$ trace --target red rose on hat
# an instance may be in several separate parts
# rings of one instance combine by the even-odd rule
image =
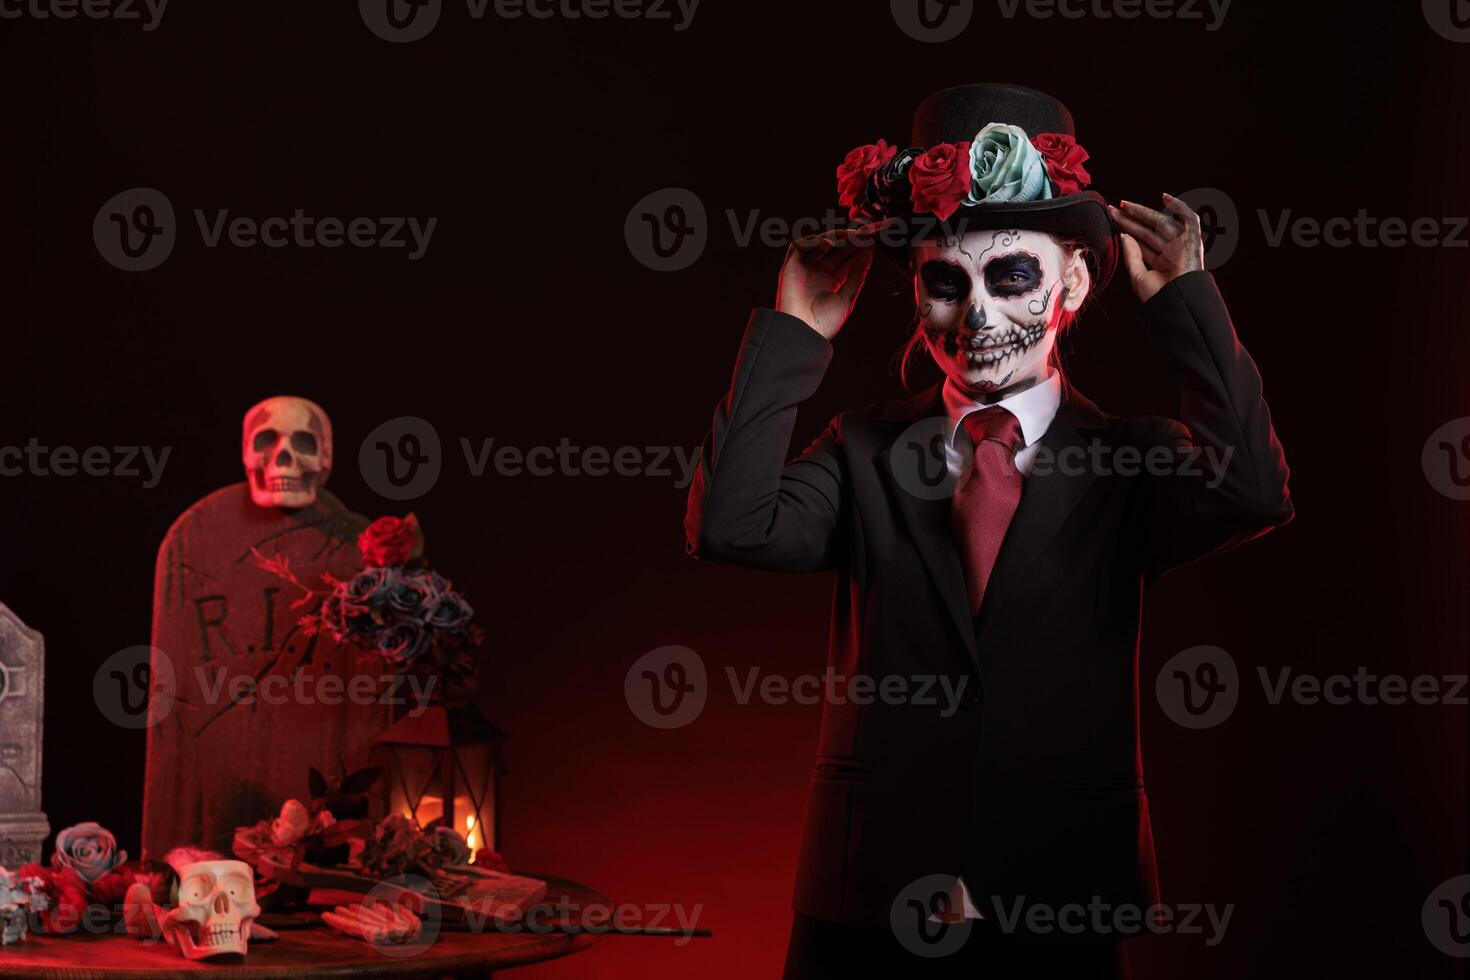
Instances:
[[[865,199],[866,186],[873,173],[890,161],[897,154],[897,148],[880,139],[877,143],[859,147],[849,152],[837,171],[839,203],[854,214]]]
[[[1090,156],[1070,135],[1058,133],[1044,133],[1038,135],[1032,140],[1033,144],[1042,154],[1047,171],[1058,196],[1064,196],[1078,192],[1092,181],[1083,164]]]
[[[912,202],[916,212],[932,213],[942,220],[947,220],[958,208],[971,188],[970,142],[937,144],[915,160],[909,172]]]

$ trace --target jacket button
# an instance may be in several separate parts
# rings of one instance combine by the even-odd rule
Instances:
[[[959,703],[962,708],[973,708],[983,700],[979,687],[977,683],[971,683],[966,685],[965,689],[959,699]]]

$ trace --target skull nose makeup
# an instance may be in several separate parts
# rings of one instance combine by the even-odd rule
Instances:
[[[985,329],[987,325],[987,319],[985,311],[978,303],[972,305],[965,318],[965,324],[970,330],[979,331]]]

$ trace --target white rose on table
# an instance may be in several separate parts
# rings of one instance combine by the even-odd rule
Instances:
[[[55,852],[52,857],[52,867],[58,869],[71,868],[87,883],[94,882],[127,859],[126,851],[117,851],[116,841],[113,834],[95,822],[86,822],[64,829],[58,833],[55,843]]]

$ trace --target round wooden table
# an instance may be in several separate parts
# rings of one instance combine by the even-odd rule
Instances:
[[[248,956],[191,961],[163,941],[144,941],[122,933],[104,935],[79,933],[63,936],[29,935],[18,943],[0,947],[0,977],[55,978],[69,980],[128,980],[192,978],[212,973],[238,978],[360,977],[435,978],[451,976],[488,976],[499,970],[565,956],[591,947],[600,937],[595,929],[574,932],[528,929],[524,932],[458,931],[446,924],[431,941],[412,949],[378,948],[326,926],[318,921],[302,928],[280,929],[278,941],[251,943]],[[548,882],[547,898],[542,908],[607,909],[611,904],[605,896],[581,884],[554,876],[518,871]],[[543,915],[539,921],[551,921],[555,916]]]

